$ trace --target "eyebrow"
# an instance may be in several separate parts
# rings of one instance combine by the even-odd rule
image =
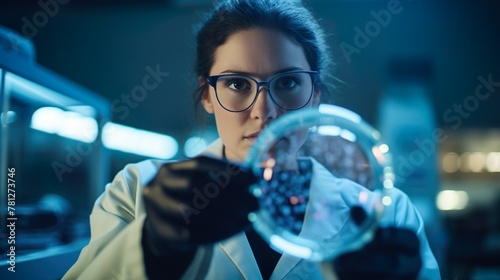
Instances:
[[[249,76],[259,76],[254,73],[243,71],[231,69],[228,69],[223,71],[219,74],[224,74],[228,73],[233,74],[241,74]],[[304,70],[303,68],[297,67],[290,67],[282,69],[276,71],[271,74],[274,75],[286,72],[297,70]]]

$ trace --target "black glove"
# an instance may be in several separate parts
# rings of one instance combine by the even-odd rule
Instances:
[[[417,279],[422,264],[419,247],[420,243],[418,238],[415,232],[409,229],[392,227],[377,228],[373,239],[360,250],[343,254],[336,258],[333,263],[335,272],[340,279]],[[351,208],[351,214],[354,220],[359,223],[367,216],[356,207]]]
[[[234,164],[224,161],[202,156],[184,161],[166,164],[161,167],[156,176],[145,188],[143,192],[147,214],[145,226],[145,233],[152,250],[160,256],[174,252],[193,251],[198,245],[212,243],[225,239],[243,230],[249,223],[247,216],[250,212],[258,209],[258,201],[249,191],[249,186],[256,181],[252,173],[246,171]]]

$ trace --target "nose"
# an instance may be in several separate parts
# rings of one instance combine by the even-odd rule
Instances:
[[[264,122],[268,122],[276,118],[278,113],[277,114],[277,109],[275,104],[272,100],[267,86],[261,86],[257,97],[251,109],[251,117],[255,119],[259,119]]]

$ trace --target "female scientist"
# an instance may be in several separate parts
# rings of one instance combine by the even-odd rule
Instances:
[[[254,176],[236,165],[242,162],[259,134],[270,122],[292,110],[315,107],[319,104],[321,95],[327,91],[326,83],[329,60],[322,30],[307,9],[298,1],[258,0],[228,0],[220,3],[201,26],[197,34],[197,49],[196,72],[200,85],[195,93],[195,106],[201,104],[206,112],[214,115],[220,138],[208,147],[200,157],[180,162],[165,162],[149,160],[127,166],[116,176],[96,202],[90,217],[91,237],[89,244],[82,250],[78,260],[66,274],[65,279],[321,279],[325,276],[316,264],[297,259],[292,260],[275,252],[249,227],[248,214],[258,209],[258,202],[247,189],[255,180]],[[393,191],[393,203],[387,210],[383,219],[389,226],[378,230],[373,241],[360,250],[340,256],[329,264],[341,279],[439,279],[439,268],[426,240],[422,219],[406,196],[399,191]],[[293,89],[294,95],[284,97],[282,91]]]

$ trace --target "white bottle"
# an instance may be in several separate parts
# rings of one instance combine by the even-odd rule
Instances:
[[[424,221],[428,238],[436,258],[440,261],[444,244],[441,220],[435,201],[439,188],[439,167],[438,163],[440,135],[441,130],[436,128],[436,120],[433,108],[428,98],[429,91],[430,69],[429,65],[424,61],[399,61],[391,67],[384,94],[380,102],[378,128],[389,147],[392,155],[397,187],[407,194],[420,213]]]

